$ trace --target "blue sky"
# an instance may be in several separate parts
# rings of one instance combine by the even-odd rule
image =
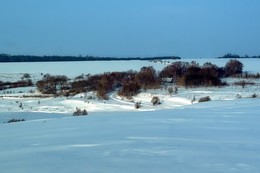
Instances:
[[[0,53],[19,54],[48,55],[71,55],[120,56],[154,56],[173,55],[190,58],[203,58],[221,56],[227,53],[234,53],[242,55],[260,55],[260,0],[0,0]]]

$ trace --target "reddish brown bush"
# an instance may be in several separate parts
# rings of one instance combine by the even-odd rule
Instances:
[[[140,86],[142,88],[146,90],[146,89],[150,89],[159,88],[161,81],[158,77],[156,72],[154,68],[150,66],[148,67],[142,67],[140,71],[136,76],[136,79]]]
[[[240,61],[233,59],[232,59],[228,61],[225,66],[225,73],[227,77],[230,76],[236,75],[237,74],[241,74],[243,71],[243,65]]]
[[[37,82],[36,85],[39,91],[45,94],[57,94],[58,91],[66,90],[70,88],[69,84],[68,83],[68,77],[64,75],[60,75],[54,76],[47,74],[45,75],[44,75],[43,79]]]
[[[119,95],[127,97],[131,97],[137,94],[138,94],[139,91],[141,87],[140,86],[138,83],[139,82],[133,81],[125,81],[122,86],[122,87],[118,92]]]

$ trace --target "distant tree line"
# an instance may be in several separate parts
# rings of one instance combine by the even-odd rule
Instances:
[[[139,60],[149,61],[156,60],[176,60],[181,59],[181,57],[175,56],[165,56],[145,57],[108,57],[88,56],[80,56],[82,55],[76,56],[45,56],[25,55],[14,55],[4,54],[0,54],[0,62],[52,62],[57,61],[55,62],[68,61],[120,61]],[[231,59],[248,58],[260,58],[260,54],[259,56],[247,56],[249,55],[241,56],[234,54],[229,53],[217,58],[227,58]]]
[[[226,63],[225,67],[218,67],[217,65],[207,62],[201,66],[195,62],[188,63],[188,62],[177,61],[165,67],[162,71],[158,72],[151,66],[141,68],[140,71],[112,72],[94,75],[81,75],[72,80],[63,75],[59,75],[53,76],[48,74],[43,76],[42,80],[38,81],[36,85],[39,91],[45,94],[63,95],[68,96],[90,91],[96,91],[97,95],[100,99],[108,99],[107,93],[116,90],[119,95],[130,98],[140,92],[140,90],[157,89],[163,86],[165,78],[171,78],[170,82],[173,82],[177,85],[188,87],[207,86],[207,87],[223,85],[220,78],[228,77],[241,74],[243,71],[243,65],[240,61],[231,59]]]
[[[246,55],[244,56],[240,56],[236,54],[233,54],[230,53],[226,54],[223,56],[217,58],[227,58],[232,59],[247,58],[260,58],[260,54],[259,56],[250,56]]]
[[[87,56],[84,57],[80,56],[43,56],[23,55],[14,55],[4,54],[0,54],[0,62],[41,62],[66,61],[110,61],[117,60],[115,61],[122,60],[164,60],[177,59],[181,59],[180,57],[174,56],[170,56],[152,57],[142,57],[144,58],[138,57],[107,57]]]

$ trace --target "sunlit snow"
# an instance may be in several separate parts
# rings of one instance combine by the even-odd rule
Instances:
[[[130,100],[120,97],[114,91],[108,94],[109,100],[97,100],[94,92],[82,93],[69,98],[61,97],[38,98],[39,93],[35,87],[25,88],[19,88],[0,91],[0,173],[7,173],[45,173],[49,172],[72,173],[84,173],[89,172],[102,173],[107,172],[142,173],[146,172],[153,173],[191,173],[260,173],[260,125],[260,98],[250,98],[254,94],[260,95],[259,79],[254,81],[256,85],[249,85],[244,88],[240,86],[230,85],[226,87],[208,88],[204,87],[194,88],[179,88],[177,94],[169,94],[167,88],[143,91]],[[134,61],[125,66],[124,62],[108,62],[104,64],[100,62],[58,63],[20,63],[0,64],[0,81],[17,81],[26,73],[30,73],[31,78],[35,81],[41,78],[43,74],[49,73],[54,74],[65,74],[72,78],[82,73],[91,74],[113,71],[139,70],[142,66],[153,65],[157,70],[161,70],[165,65],[151,62],[144,62]],[[259,72],[260,59],[242,59],[246,71],[255,73]],[[208,61],[224,67],[227,59],[197,59],[200,63]],[[89,115],[82,117],[73,117],[72,114],[77,107],[88,110]],[[213,101],[202,103],[192,102],[193,97],[197,99],[209,95]],[[151,105],[152,96],[158,96],[163,104],[156,106]],[[12,119],[25,119],[26,121],[14,123],[5,123]],[[142,107],[136,110],[134,106],[135,102],[141,102]],[[225,79],[231,84],[239,79]],[[92,99],[87,98],[92,95]]]

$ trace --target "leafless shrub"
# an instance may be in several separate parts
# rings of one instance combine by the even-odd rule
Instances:
[[[154,106],[162,104],[161,103],[159,97],[155,96],[154,96],[151,101],[151,102],[153,105]]]
[[[196,99],[195,95],[194,95],[191,101],[191,103],[193,103],[197,100]]]
[[[233,84],[240,86],[242,86],[243,89],[246,85],[255,85],[255,83],[254,82],[250,82],[243,80],[241,81],[236,82]]]
[[[19,108],[23,109],[23,104],[21,102],[19,105]]]
[[[25,121],[25,119],[12,119],[8,121],[5,123],[10,123],[21,122]]]
[[[140,89],[140,85],[135,81],[125,81],[122,86],[122,88],[118,91],[118,95],[123,96],[129,98],[130,98],[135,95],[138,94],[138,93]]]
[[[173,87],[169,86],[171,87],[168,87],[168,93],[171,94],[173,93]]]
[[[237,94],[236,97],[237,99],[241,99],[243,97],[239,94]]]
[[[175,94],[179,93],[178,92],[178,87],[175,86],[174,91]]]
[[[198,102],[204,102],[211,101],[211,98],[208,96],[204,97],[203,97],[198,100]]]
[[[239,61],[235,59],[232,59],[228,61],[225,66],[225,72],[227,77],[230,76],[236,75],[238,74],[242,74],[244,65]]]
[[[86,109],[82,110],[81,109],[77,107],[75,113],[74,111],[73,116],[83,116],[88,115],[88,111],[87,113]]]
[[[136,110],[137,109],[141,108],[141,102],[136,102],[135,105]]]
[[[28,73],[24,73],[22,77],[23,80],[24,78],[27,79],[31,78],[31,75]]]

